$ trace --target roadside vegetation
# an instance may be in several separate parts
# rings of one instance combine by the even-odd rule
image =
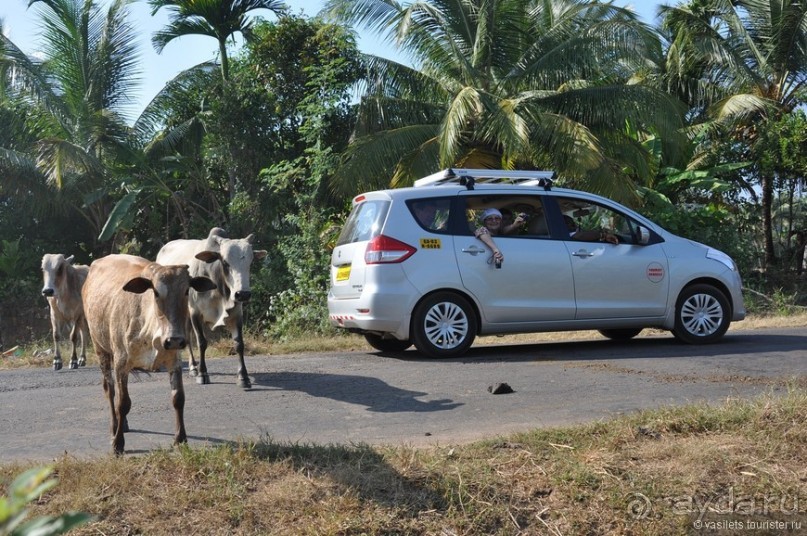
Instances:
[[[181,46],[185,34],[202,33],[221,45],[217,56],[176,76],[143,110],[131,110],[128,98],[138,90],[139,73],[137,36],[126,1],[34,0],[28,12],[42,28],[37,55],[21,50],[0,31],[0,268],[0,351],[33,342],[48,333],[25,329],[25,318],[46,316],[38,263],[45,252],[72,255],[81,264],[111,253],[129,253],[151,258],[169,239],[206,237],[212,227],[223,227],[233,238],[255,233],[257,246],[271,253],[254,267],[247,329],[273,346],[333,334],[326,313],[329,256],[353,197],[367,189],[408,186],[416,178],[450,166],[555,170],[558,185],[604,194],[638,210],[671,231],[725,251],[739,264],[753,314],[806,305],[804,248],[807,236],[807,118],[804,111],[807,58],[804,2],[698,0],[661,7],[654,25],[642,23],[631,9],[593,0],[388,2],[381,0],[329,0],[320,18],[296,15],[281,1],[208,0],[203,9],[189,0],[150,0],[152,10],[169,16],[167,25],[151,37],[156,50]],[[354,31],[377,32],[412,62],[405,65],[358,50]]]
[[[541,430],[473,443],[422,448],[349,445],[280,444],[268,437],[256,442],[159,451],[139,456],[80,459],[66,456],[52,462],[59,483],[31,504],[29,516],[53,516],[72,510],[94,515],[93,521],[73,530],[70,534],[271,534],[286,535],[319,534],[594,535],[689,534],[709,529],[709,523],[760,523],[780,523],[779,529],[751,531],[756,534],[801,534],[807,525],[807,385],[776,388],[758,400],[728,400],[720,407],[701,405],[645,411],[626,417],[579,426]],[[16,474],[35,466],[35,462],[0,465],[0,482],[4,491]]]

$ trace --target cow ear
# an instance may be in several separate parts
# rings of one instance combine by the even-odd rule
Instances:
[[[253,252],[254,258],[259,260],[262,259],[268,255],[268,251],[266,250],[254,250]]]
[[[248,243],[253,244],[255,240],[255,235],[254,233],[250,233],[245,239]]]
[[[65,258],[65,260],[68,264],[73,262],[74,256],[75,255],[70,255],[69,257]]]
[[[126,283],[123,288],[124,291],[141,294],[150,289],[153,288],[150,280],[146,278],[142,277],[135,277]]]
[[[192,277],[190,283],[191,288],[192,288],[198,292],[204,292],[215,289],[216,287],[212,280],[206,277]]]
[[[217,252],[209,251],[204,251],[196,254],[195,257],[197,259],[207,263],[210,263],[215,261],[221,259],[221,255]]]

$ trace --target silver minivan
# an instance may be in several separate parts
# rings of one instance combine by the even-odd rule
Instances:
[[[479,335],[594,329],[610,339],[630,339],[647,327],[666,329],[684,343],[711,343],[723,337],[731,322],[745,318],[740,275],[734,261],[721,251],[670,233],[643,216],[611,200],[585,192],[552,187],[551,172],[448,169],[416,181],[414,187],[370,192],[357,196],[331,257],[328,308],[331,325],[363,335],[371,346],[385,352],[403,351],[414,344],[418,351],[429,357],[461,356]],[[505,260],[498,265],[490,248],[474,235],[484,212],[495,208],[503,219],[519,218],[517,231],[492,237]]]

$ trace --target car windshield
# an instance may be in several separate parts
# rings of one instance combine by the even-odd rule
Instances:
[[[337,246],[341,245],[370,240],[379,234],[383,222],[386,217],[390,205],[390,201],[380,200],[367,200],[355,206],[347,220],[337,242]]]

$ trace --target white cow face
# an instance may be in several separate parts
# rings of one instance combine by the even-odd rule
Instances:
[[[250,275],[250,267],[253,259],[260,259],[268,255],[266,250],[253,250],[254,235],[252,234],[242,239],[230,239],[211,234],[208,240],[208,248],[212,242],[216,245],[215,251],[207,251],[197,254],[196,258],[212,264],[208,267],[221,293],[227,300],[226,308],[231,309],[237,302],[246,302],[251,298]],[[212,262],[216,260],[220,262]]]
[[[43,287],[41,291],[42,295],[46,297],[58,297],[58,289],[67,269],[71,264],[74,257],[72,255],[66,258],[61,254],[45,254],[42,259]]]

